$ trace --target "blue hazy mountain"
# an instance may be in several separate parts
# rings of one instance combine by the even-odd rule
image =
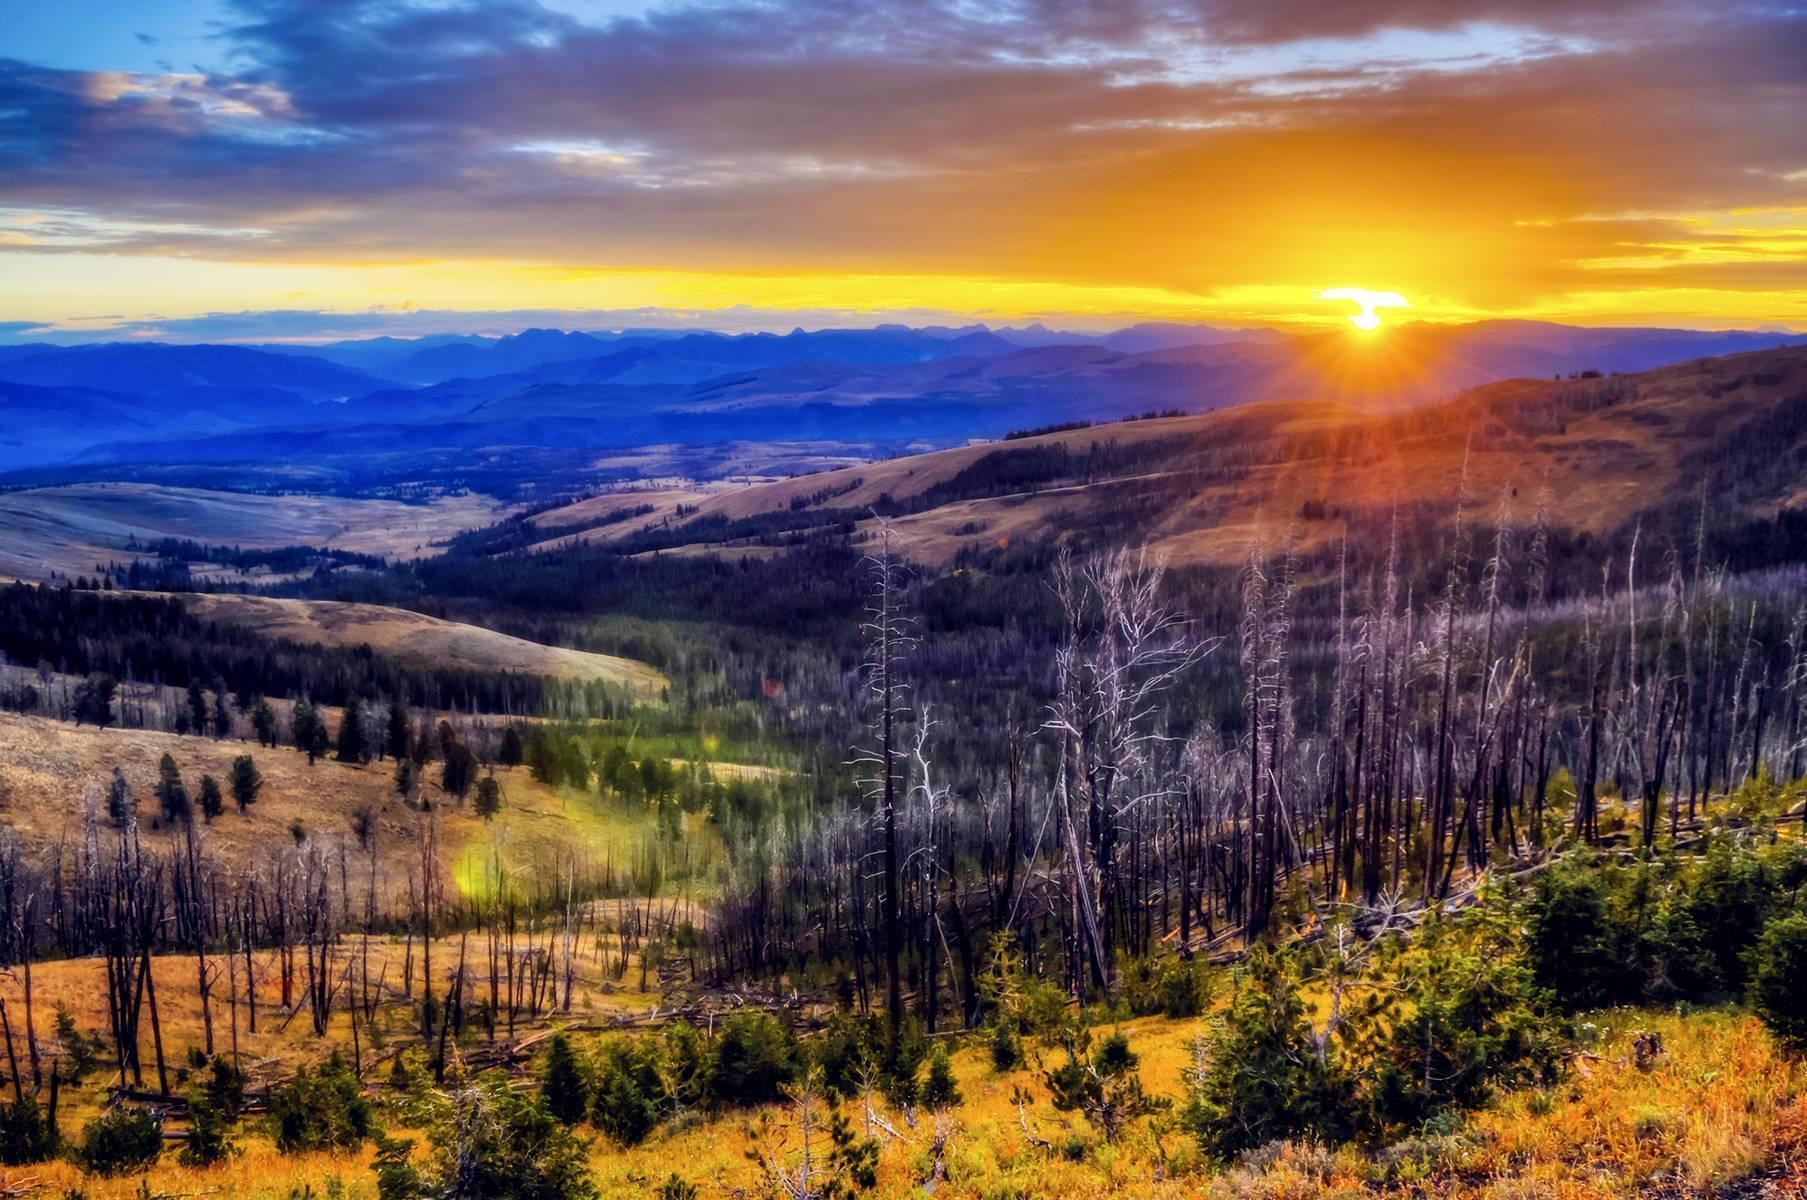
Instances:
[[[1585,328],[1533,322],[1497,321],[1463,325],[1405,324],[1369,338],[1342,331],[1295,336],[1153,322],[1103,334],[1066,334],[1040,326],[1009,329],[886,326],[771,334],[647,331],[593,333],[537,329],[506,337],[379,338],[308,348],[139,343],[0,347],[0,471],[67,463],[298,463],[313,457],[400,456],[493,447],[566,448],[804,439],[946,444],[1054,422],[1113,419],[1152,410],[1203,411],[1258,400],[1315,397],[1386,407],[1420,403],[1501,378],[1640,370],[1693,358],[1807,341],[1789,333]]]

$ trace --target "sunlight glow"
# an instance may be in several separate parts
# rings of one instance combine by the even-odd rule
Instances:
[[[1352,302],[1359,306],[1359,312],[1346,319],[1361,330],[1370,332],[1379,328],[1381,321],[1375,309],[1410,307],[1399,293],[1344,287],[1327,289],[1318,293],[1316,298],[1322,300],[1336,300]]]

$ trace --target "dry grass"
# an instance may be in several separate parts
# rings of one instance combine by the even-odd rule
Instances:
[[[1556,499],[1549,519],[1570,529],[1598,532],[1685,486],[1681,460],[1706,434],[1768,409],[1807,380],[1807,355],[1781,351],[1686,363],[1642,374],[1636,399],[1573,416],[1560,431],[1537,436],[1493,437],[1469,454],[1460,438],[1412,437],[1369,459],[1305,459],[1253,468],[1233,483],[1205,485],[1171,505],[1140,533],[1175,564],[1239,562],[1258,540],[1274,546],[1285,539],[1307,501],[1375,508],[1423,503],[1451,508],[1462,489],[1490,510],[1501,496],[1512,496],[1520,519],[1528,519],[1542,486]],[[866,510],[884,495],[905,501],[948,479],[994,450],[1060,446],[1079,453],[1100,440],[1125,445],[1180,436],[1230,442],[1352,427],[1372,418],[1374,412],[1318,398],[1303,388],[1277,399],[1196,416],[1115,424],[1012,441],[974,445],[726,491],[698,501],[700,516],[744,517],[802,506]],[[927,564],[947,564],[964,547],[1058,533],[1064,519],[1108,512],[1119,492],[1111,481],[952,504],[896,521],[905,555]],[[1342,535],[1340,518],[1300,523],[1300,548],[1308,549]],[[1537,394],[1549,384],[1510,380],[1480,390],[1490,397]],[[642,520],[596,530],[587,538],[605,542],[642,527]],[[1758,384],[1753,370],[1774,376]]]
[[[406,665],[539,675],[568,680],[607,682],[644,694],[654,694],[669,684],[667,678],[649,665],[620,657],[544,645],[482,628],[384,606],[333,601],[312,601],[231,594],[193,594],[179,597],[198,619],[245,626],[269,637],[336,647],[354,647],[364,643]]]
[[[264,749],[252,743],[134,730],[81,728],[46,719],[0,712],[0,791],[5,792],[4,824],[29,853],[45,853],[60,843],[73,847],[80,840],[85,792],[103,793],[114,767],[122,769],[138,800],[141,828],[150,846],[159,851],[178,848],[179,830],[152,828],[159,757],[171,754],[193,794],[203,774],[212,774],[224,787],[233,757],[251,752],[265,781],[259,801],[243,816],[233,808],[200,829],[204,851],[231,865],[265,864],[294,847],[293,827],[330,845],[348,844],[352,889],[361,896],[369,861],[353,842],[353,819],[366,808],[375,816],[379,893],[392,908],[402,901],[410,871],[417,872],[423,816],[395,795],[391,763],[356,765],[322,759],[310,767],[304,755],[290,748]],[[438,772],[429,766],[423,792],[433,807],[440,867],[446,878],[474,886],[492,860],[519,875],[572,863],[627,865],[654,834],[652,813],[536,782],[525,769],[502,769],[503,809],[491,823],[483,821],[437,788]],[[695,872],[707,876],[719,861],[719,841],[705,820],[686,817],[689,860]]]
[[[93,571],[96,563],[131,558],[127,547],[134,537],[141,543],[168,537],[251,548],[270,548],[304,543],[406,560],[436,553],[434,546],[459,532],[501,520],[510,510],[487,497],[472,495],[439,497],[426,504],[319,496],[268,496],[134,483],[95,483],[31,489],[0,495],[0,576],[40,581],[54,571],[72,575]]]
[[[964,1103],[944,1118],[946,1180],[935,1189],[937,1198],[1100,1197],[1265,1200],[1334,1196],[1438,1197],[1442,1200],[1623,1200],[1646,1195],[1705,1196],[1774,1162],[1778,1148],[1798,1151],[1807,1135],[1807,1068],[1781,1058],[1754,1019],[1733,1011],[1677,1014],[1627,1011],[1607,1015],[1592,1055],[1580,1059],[1571,1080],[1551,1090],[1507,1095],[1452,1135],[1413,1139],[1387,1147],[1327,1149],[1298,1144],[1268,1147],[1225,1169],[1206,1162],[1185,1133],[1139,1124],[1113,1146],[1102,1144],[1081,1118],[1054,1112],[1033,1072],[994,1073],[982,1045],[963,1046],[951,1056]],[[609,1200],[643,1197],[675,1171],[710,1198],[764,1194],[761,1173],[747,1158],[756,1112],[662,1128],[644,1145],[622,1150],[597,1137],[590,1160],[601,1195]],[[244,1157],[207,1172],[162,1163],[150,1176],[153,1192],[278,1197],[297,1184],[336,1174],[350,1197],[375,1194],[365,1156],[279,1158],[260,1136],[251,1136]],[[910,1118],[877,1102],[877,1110],[900,1136],[883,1133],[877,1198],[917,1196],[930,1173],[938,1121],[924,1112]],[[1198,1023],[1145,1019],[1123,1025],[1141,1059],[1143,1080],[1155,1092],[1179,1099]],[[122,1199],[136,1191],[136,1180],[85,1180],[67,1164],[27,1170],[55,1189],[80,1185],[96,1200]],[[1031,1131],[1059,1147],[1072,1135],[1090,1146],[1082,1162],[1029,1144],[1011,1096],[1019,1086],[1029,1091]],[[1649,1072],[1630,1063],[1629,1036],[1634,1028],[1660,1032],[1668,1052]],[[763,1114],[783,1144],[779,1156],[794,1163],[799,1150],[791,1112],[781,1106]],[[653,997],[622,993],[584,997],[602,1010],[652,1003]],[[307,1052],[275,1040],[258,1049],[278,1062]],[[159,964],[159,985],[168,971],[172,995],[190,963]],[[57,988],[55,970],[76,965],[52,964],[40,969],[40,989]],[[193,1014],[178,1010],[176,1019],[192,1030]],[[862,1110],[855,1101],[848,1113],[859,1124]]]

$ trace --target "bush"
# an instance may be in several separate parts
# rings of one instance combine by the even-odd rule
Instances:
[[[416,1175],[424,1195],[473,1197],[485,1200],[588,1200],[597,1193],[588,1171],[588,1156],[583,1142],[530,1096],[513,1091],[504,1077],[486,1077],[454,1097],[449,1115],[434,1126],[431,1135],[436,1151],[429,1169]]]
[[[1751,955],[1750,1001],[1761,1019],[1782,1045],[1797,1053],[1807,1053],[1807,916],[1793,915],[1770,922]]]
[[[1123,999],[1135,1016],[1164,1015],[1172,1019],[1196,1017],[1207,1008],[1211,993],[1210,969],[1202,960],[1186,959],[1173,954],[1150,957],[1122,959],[1119,974]]]
[[[1024,1057],[1022,1042],[1012,1022],[1000,1020],[993,1024],[989,1043],[991,1059],[994,1070],[1001,1074],[1014,1070],[1022,1064]]]
[[[9,1104],[0,1105],[0,1165],[17,1166],[45,1161],[55,1157],[60,1147],[60,1138],[34,1096],[26,1095]]]
[[[283,1154],[322,1150],[354,1150],[379,1133],[374,1110],[343,1058],[336,1052],[313,1073],[304,1065],[271,1099],[269,1117],[274,1142]]]
[[[727,1018],[715,1040],[708,1079],[708,1096],[713,1102],[728,1106],[749,1106],[772,1102],[781,1096],[783,1087],[799,1076],[800,1058],[797,1042],[789,1028],[767,1012],[743,1012]]]
[[[565,1125],[574,1125],[581,1121],[588,1110],[590,1099],[590,1089],[577,1057],[566,1035],[561,1032],[551,1037],[540,1085],[541,1097],[548,1111]]]
[[[1107,1142],[1114,1142],[1126,1122],[1166,1107],[1166,1101],[1146,1094],[1137,1073],[1138,1060],[1121,1031],[1112,1034],[1094,1048],[1089,1031],[1071,1033],[1064,1046],[1068,1060],[1063,1065],[1043,1073],[1056,1109],[1079,1112],[1103,1134]]]
[[[1279,954],[1266,948],[1254,950],[1227,1016],[1205,1046],[1206,1065],[1190,1077],[1190,1097],[1181,1116],[1182,1126],[1194,1135],[1206,1153],[1226,1159],[1272,1141],[1302,1138],[1338,1141],[1350,1131],[1346,1115],[1352,1107],[1352,1088],[1333,1058],[1319,1053],[1296,980]]]
[[[620,1145],[631,1146],[643,1141],[661,1121],[663,1088],[657,1049],[649,1042],[623,1040],[608,1046],[600,1065],[594,1101],[594,1118],[596,1126]]]
[[[1435,1114],[1482,1105],[1496,1088],[1553,1082],[1563,1062],[1565,1042],[1560,1024],[1547,1013],[1547,997],[1535,988],[1531,972],[1514,940],[1512,913],[1501,906],[1485,905],[1467,912],[1454,924],[1428,923],[1398,964],[1399,988],[1407,1010],[1391,1022],[1379,1048],[1369,1087],[1368,1112],[1380,1124],[1417,1126]]]
[[[234,1121],[214,1098],[210,1090],[203,1086],[191,1088],[188,1096],[189,1114],[188,1136],[179,1160],[188,1166],[208,1166],[221,1162],[238,1152],[230,1136]]]
[[[944,1047],[937,1046],[929,1058],[927,1076],[921,1090],[921,1103],[931,1111],[941,1111],[958,1106],[963,1099],[953,1074],[949,1057]]]
[[[74,1157],[83,1168],[95,1174],[111,1176],[147,1167],[156,1161],[162,1149],[162,1131],[160,1119],[147,1109],[134,1106],[122,1106],[99,1116],[85,1126]]]

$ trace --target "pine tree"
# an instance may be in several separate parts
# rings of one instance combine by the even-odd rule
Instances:
[[[255,702],[252,714],[252,721],[255,734],[260,745],[274,747],[277,743],[277,732],[275,712],[265,697],[259,696]]]
[[[581,1121],[589,1106],[588,1086],[575,1053],[566,1035],[559,1032],[550,1040],[545,1068],[541,1082],[541,1094],[547,1110],[563,1124],[572,1125]]]
[[[510,724],[503,733],[498,753],[498,761],[501,765],[512,768],[521,764],[524,759],[524,749],[521,734],[516,726]]]
[[[210,714],[210,710],[205,693],[198,681],[191,681],[188,687],[187,699],[191,731],[198,736],[205,735]]]
[[[339,762],[362,763],[366,758],[366,748],[362,725],[362,702],[355,696],[347,700],[338,735],[336,755]]]
[[[235,757],[228,781],[240,814],[246,813],[249,807],[256,802],[263,783],[263,779],[250,754]]]
[[[160,759],[157,792],[160,807],[164,817],[171,822],[187,822],[191,816],[191,802],[177,765],[171,756],[166,753]]]
[[[326,725],[312,704],[306,700],[300,700],[295,706],[291,720],[291,732],[296,748],[307,754],[310,767],[326,751],[328,744]]]
[[[136,803],[130,785],[120,768],[115,766],[107,795],[107,814],[110,821],[116,828],[125,828],[135,812]]]
[[[492,819],[499,813],[501,806],[501,794],[499,784],[493,776],[485,776],[479,783],[477,788],[474,809],[477,815],[487,821]]]
[[[203,774],[201,781],[199,799],[201,810],[205,821],[209,822],[223,813],[223,793],[217,780],[209,774]]]
[[[399,698],[392,700],[389,708],[385,744],[385,750],[389,757],[399,760],[406,759],[411,752],[411,723],[407,704]]]
[[[933,1112],[955,1107],[961,1103],[962,1097],[951,1069],[951,1063],[944,1047],[938,1046],[929,1059],[927,1076],[922,1088],[921,1099],[924,1106]]]

